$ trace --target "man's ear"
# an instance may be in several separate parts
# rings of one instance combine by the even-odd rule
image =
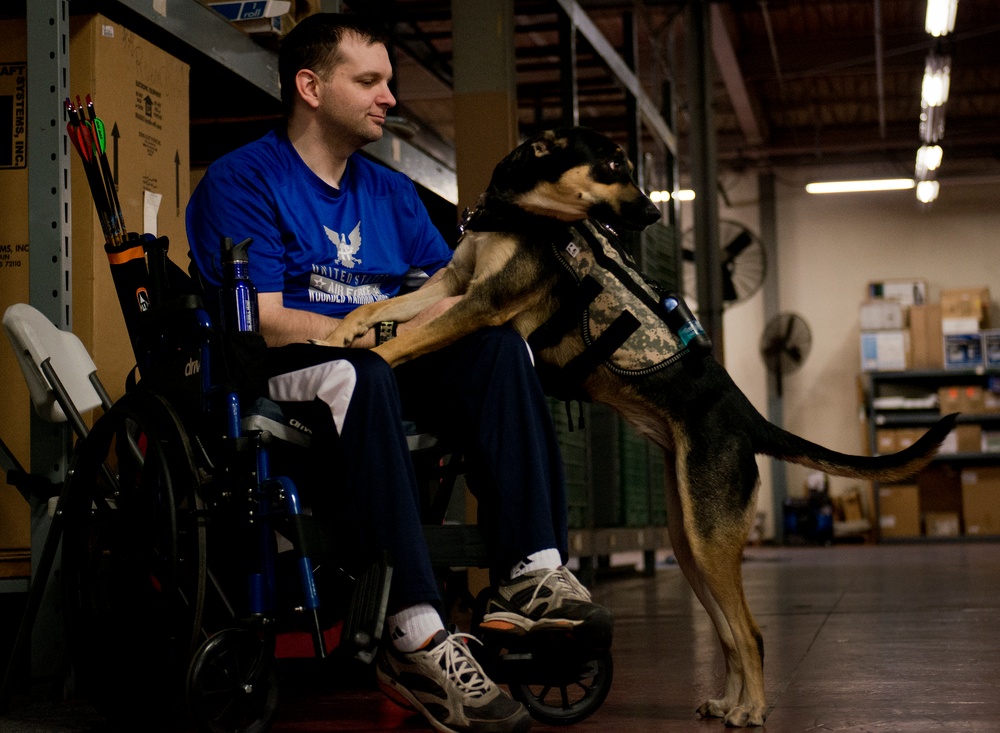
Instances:
[[[295,82],[297,94],[307,105],[314,109],[318,107],[320,103],[319,98],[319,87],[321,80],[315,72],[309,69],[300,69],[295,76]]]

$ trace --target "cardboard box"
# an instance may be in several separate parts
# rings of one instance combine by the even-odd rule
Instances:
[[[929,537],[958,537],[960,534],[960,518],[958,512],[927,512],[924,516],[925,535]]]
[[[876,442],[877,452],[882,455],[897,452],[909,447],[918,440],[926,431],[922,428],[885,428],[876,431]]]
[[[981,425],[963,424],[956,426],[944,439],[939,450],[940,454],[975,453],[981,452],[982,442],[982,429]]]
[[[870,300],[862,303],[860,307],[860,326],[862,331],[900,330],[908,327],[908,307],[898,301],[890,300]]]
[[[943,368],[943,350],[941,304],[912,305],[909,310],[909,314],[911,349],[911,369],[938,369]]]
[[[952,334],[979,333],[980,329],[980,324],[979,319],[972,317],[942,317],[941,322],[943,335]]]
[[[894,330],[892,331],[861,332],[861,371],[900,371],[908,368],[910,343],[908,330]]]
[[[919,488],[919,500],[921,512],[961,512],[961,482],[960,469],[953,464],[946,462],[936,462],[919,472],[916,477],[916,482]]]
[[[944,415],[962,411],[961,401],[962,393],[962,389],[960,385],[940,387],[938,391],[939,397],[939,408],[942,415]]]
[[[188,258],[184,214],[189,195],[189,116],[188,66],[116,23],[98,15],[70,17],[70,95],[91,96],[98,116],[104,121],[108,134],[108,156],[113,171],[117,171],[118,193],[128,230],[166,235],[170,241],[170,257],[186,271]],[[123,394],[126,376],[135,362],[103,248],[104,238],[82,164],[77,153],[71,149],[72,201],[72,331],[81,339],[96,363],[98,374],[114,400]],[[0,169],[0,192],[6,205],[5,216],[0,217],[0,251],[10,255],[0,270],[0,313],[15,302],[28,302],[28,216],[26,168]],[[4,436],[23,464],[29,464],[27,392],[10,348],[0,348],[0,370],[9,377],[0,397],[0,424],[5,425]],[[29,547],[27,506],[12,488],[3,485],[0,489],[0,547]],[[0,22],[0,57],[8,69],[26,60],[25,23],[22,19]],[[159,197],[158,210],[152,203]]]
[[[982,453],[1000,453],[1000,430],[982,429],[980,448]]]
[[[976,320],[980,329],[988,327],[990,295],[988,287],[984,286],[966,288],[941,290],[941,297],[942,317],[946,319],[955,318],[972,318]]]
[[[9,131],[0,142],[0,192],[5,205],[4,215],[0,217],[0,316],[11,304],[28,301],[28,270],[29,266],[27,198],[28,178],[26,155],[27,132],[26,119],[26,85],[27,81],[25,24],[0,21],[0,61],[0,97],[5,98],[4,115],[0,128]],[[29,431],[28,427],[30,406],[29,393],[13,351],[6,342],[0,345],[0,373],[7,375],[0,397],[0,436],[22,465],[30,466]],[[23,550],[30,547],[29,507],[17,490],[6,482],[6,473],[0,469],[0,550]]]
[[[885,537],[920,537],[920,516],[919,491],[917,485],[889,485],[879,487],[879,523],[881,535]]]
[[[927,281],[920,279],[892,279],[879,281],[869,282],[867,289],[867,298],[872,299],[879,299],[894,300],[908,306],[925,304],[927,300]]]
[[[989,394],[991,405],[995,397],[980,385],[952,385],[939,388],[938,393],[939,406],[941,414],[948,414],[956,412],[970,413],[983,412],[987,411],[986,403]]]
[[[876,455],[884,455],[893,453],[898,450],[898,445],[897,430],[893,429],[880,429],[876,431]]]
[[[1000,535],[1000,467],[981,467],[962,470],[962,506],[966,535]]]
[[[839,503],[843,521],[848,522],[857,522],[865,519],[860,491],[856,487],[839,498]]]
[[[978,331],[974,333],[943,333],[943,343],[944,369],[949,370],[965,370],[983,368],[984,362],[982,339]]]

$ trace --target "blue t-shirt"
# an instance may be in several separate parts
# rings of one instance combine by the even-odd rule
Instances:
[[[220,284],[220,242],[225,235],[237,243],[248,237],[254,239],[249,249],[251,279],[260,292],[284,292],[284,306],[341,318],[357,306],[395,296],[404,284],[415,285],[451,260],[451,251],[433,224],[410,179],[356,154],[350,157],[338,190],[326,184],[305,165],[283,132],[273,132],[213,162],[196,188],[187,207],[187,233],[193,257],[208,285],[217,289]]]

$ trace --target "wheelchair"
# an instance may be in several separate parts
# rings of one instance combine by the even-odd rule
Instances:
[[[390,557],[346,561],[335,530],[305,509],[302,490],[309,482],[307,439],[283,406],[262,398],[259,375],[245,372],[264,343],[256,334],[227,334],[216,328],[193,278],[166,258],[166,239],[129,239],[123,246],[142,247],[146,272],[113,273],[142,378],[100,416],[78,446],[62,499],[62,574],[70,649],[77,685],[107,717],[121,721],[148,719],[148,710],[172,710],[183,700],[191,720],[205,733],[266,731],[278,711],[279,647],[309,638],[313,658],[337,656],[370,664],[382,639],[392,569]],[[581,650],[561,639],[510,640],[482,631],[472,651],[495,682],[504,683],[540,722],[562,725],[583,721],[600,707],[610,688],[613,672],[611,653]],[[414,439],[411,454],[428,493],[426,535],[435,567],[487,566],[485,546],[475,527],[442,524],[461,461],[433,441]],[[136,277],[150,295],[141,313],[135,307]],[[134,269],[139,258],[118,257]],[[479,611],[474,612],[472,630],[477,632]]]

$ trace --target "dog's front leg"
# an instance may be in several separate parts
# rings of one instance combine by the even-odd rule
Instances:
[[[481,291],[470,289],[469,293],[448,310],[433,320],[403,334],[373,349],[393,367],[419,356],[442,348],[483,327],[501,325],[510,321],[519,313],[536,305],[541,295],[537,293],[530,293],[520,298],[514,299],[498,308],[485,297]]]
[[[360,306],[343,318],[335,330],[323,340],[313,340],[315,344],[346,347],[351,345],[355,339],[364,335],[374,325],[382,321],[408,321],[426,308],[438,301],[453,294],[452,290],[454,286],[449,278],[444,277],[411,293],[386,300]]]

